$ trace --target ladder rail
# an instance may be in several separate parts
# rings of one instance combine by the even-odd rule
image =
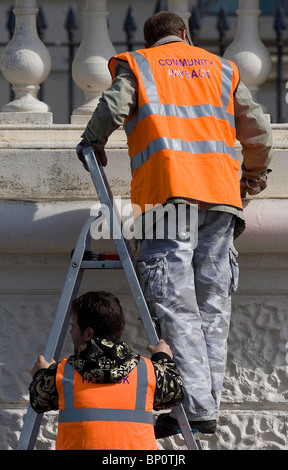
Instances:
[[[114,242],[117,248],[119,256],[125,272],[145,330],[150,344],[154,345],[158,343],[159,339],[144,297],[142,290],[135,272],[134,268],[127,246],[127,242],[124,238],[122,232],[121,220],[115,204],[113,204],[113,196],[102,165],[97,162],[92,147],[86,147],[83,151],[85,159],[101,204],[108,206],[110,217],[110,231],[114,238]],[[174,408],[178,423],[180,427],[188,449],[193,450],[199,450],[195,440],[185,412],[182,404]]]
[[[133,266],[131,254],[131,250],[128,243],[123,237],[121,219],[115,203],[113,205],[113,198],[111,190],[102,166],[97,164],[92,147],[84,148],[84,156],[97,192],[101,205],[108,208],[110,218],[109,225],[111,236],[113,235],[113,240],[118,252],[121,263],[128,279],[135,302],[138,308],[143,325],[150,343],[154,345],[158,343],[159,339],[148,309],[145,299]]]
[[[73,300],[76,296],[83,276],[83,269],[80,265],[85,252],[89,248],[90,238],[90,225],[98,218],[91,215],[87,220],[81,231],[77,244],[71,259],[65,283],[61,295],[50,332],[45,350],[43,354],[46,361],[50,363],[53,359],[58,360],[61,352],[69,324],[71,304]],[[41,423],[43,414],[37,414],[30,405],[25,416],[23,425],[17,447],[17,450],[30,450],[34,448]]]

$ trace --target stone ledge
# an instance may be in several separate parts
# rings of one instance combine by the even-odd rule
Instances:
[[[53,114],[49,112],[0,112],[0,124],[5,126],[6,125],[12,124],[13,126],[21,124],[26,125],[32,126],[37,125],[51,125],[53,121]]]
[[[32,124],[22,125],[17,121],[13,123],[3,125],[0,120],[0,149],[47,149],[75,149],[76,146],[81,139],[81,135],[86,127],[80,124],[59,124],[55,125],[45,124]],[[127,148],[127,139],[123,129],[119,127],[110,137],[106,146],[106,148]]]
[[[0,180],[2,200],[32,200],[36,201],[53,200],[87,200],[97,196],[89,174],[84,171],[77,158],[75,148],[80,139],[85,126],[68,124],[58,125],[11,125],[0,125],[0,153],[2,176]],[[127,149],[126,136],[123,129],[119,128],[110,137],[106,146],[108,160],[108,164],[105,169],[113,194],[122,197],[129,197],[131,176]],[[254,199],[288,198],[288,188],[286,182],[287,168],[288,124],[275,124],[272,125],[274,140],[274,157],[271,163],[272,172],[269,176],[267,189]],[[240,165],[242,161],[241,147],[237,144],[237,154]]]
[[[95,200],[86,201],[33,202],[23,201],[0,201],[0,213],[1,223],[0,227],[1,253],[46,253],[59,252],[64,253],[73,248],[83,225],[90,214],[92,208],[98,207]],[[246,201],[244,205],[244,211],[247,227],[243,234],[236,241],[236,248],[243,253],[288,253],[288,199],[258,199]],[[129,217],[130,199],[122,199],[123,212]],[[108,251],[113,242],[109,240],[99,240],[100,248]]]
[[[27,148],[17,148],[12,141],[10,147],[0,149],[1,173],[0,181],[1,193],[0,200],[32,200],[36,201],[45,200],[78,200],[97,199],[97,195],[89,173],[84,170],[76,155],[76,141],[73,149],[66,142],[66,149],[61,142],[56,140],[51,145],[47,143],[45,148],[40,146],[38,137],[37,148],[32,145],[28,148],[30,142],[26,141]],[[130,193],[131,172],[129,166],[129,158],[124,143],[121,148],[115,140],[115,147],[112,149],[112,142],[106,152],[108,160],[108,164],[105,171],[114,196],[128,197]],[[287,173],[287,165],[286,150],[276,149],[271,166],[272,172],[269,176],[267,189],[254,199],[283,198],[288,198]],[[241,155],[238,151],[239,162],[241,162]],[[43,136],[44,142],[46,137],[43,130]]]
[[[1,115],[9,115],[15,113],[0,113],[0,147],[5,148],[7,145],[11,147],[10,142],[12,141],[18,144],[18,148],[27,148],[28,143],[34,143],[42,148],[45,143],[42,132],[49,142],[66,142],[67,148],[71,148],[77,140],[79,133],[83,132],[86,126],[85,123],[57,124],[51,124],[49,117],[49,113],[44,113],[46,118],[41,120],[42,113],[39,113],[39,122],[37,123],[28,120],[31,113],[20,113],[26,116],[27,121],[22,123],[23,119],[10,119],[9,122],[1,122]],[[288,142],[288,123],[276,123],[271,125],[274,145],[280,142]],[[116,142],[122,142],[127,148],[127,138],[122,126],[111,134],[107,143],[108,148]],[[22,139],[17,139],[17,134],[22,134]],[[236,147],[240,147],[239,141]],[[38,135],[40,130],[41,136]]]
[[[0,148],[45,148],[75,148],[85,128],[85,124],[70,123],[72,124],[53,124],[49,122],[49,117],[46,117],[47,121],[37,123],[29,122],[29,113],[20,113],[26,115],[27,123],[21,123],[21,119],[17,120],[13,119],[8,123],[1,122],[1,114],[11,114],[9,113],[0,113]],[[273,148],[283,148],[288,142],[288,124],[270,124],[273,132]],[[122,126],[111,134],[107,143],[106,148],[127,148],[127,138]],[[241,145],[237,141],[237,149],[241,150]]]
[[[287,253],[288,249],[288,199],[252,199],[244,201],[244,213],[246,224],[246,229],[242,235],[236,241],[236,247],[240,252],[253,253],[265,252],[266,253]]]

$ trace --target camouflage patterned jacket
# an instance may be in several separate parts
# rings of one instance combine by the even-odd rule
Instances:
[[[96,339],[84,343],[80,348],[78,353],[69,357],[68,361],[83,377],[98,383],[107,383],[118,382],[126,377],[138,363],[140,355],[135,353],[125,342],[113,343],[106,340]],[[179,404],[183,401],[184,393],[183,381],[176,368],[174,361],[165,353],[155,353],[151,358],[155,370],[156,380],[156,387],[154,399],[154,409],[157,410],[168,408]],[[56,387],[56,374],[58,363],[54,363],[47,369],[41,369],[37,371],[29,388],[31,406],[37,414],[53,410],[58,410],[58,395]]]

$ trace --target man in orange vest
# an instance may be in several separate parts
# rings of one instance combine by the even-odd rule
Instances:
[[[158,410],[180,404],[184,396],[183,381],[176,369],[170,347],[161,339],[157,345],[147,348],[152,355],[151,360],[141,356],[133,351],[131,347],[120,339],[125,328],[125,319],[119,300],[110,293],[100,291],[86,293],[73,301],[70,331],[74,346],[74,354],[58,363],[54,361],[47,363],[40,355],[31,372],[33,379],[29,389],[31,406],[38,413],[59,409],[59,419],[56,450],[84,449],[157,450],[153,423],[153,409]]]
[[[169,12],[160,12],[147,20],[144,26],[145,49],[118,54],[110,60],[109,67],[113,80],[111,87],[103,93],[77,148],[78,157],[85,164],[82,151],[84,145],[93,145],[96,156],[105,166],[107,162],[104,147],[111,133],[122,124],[126,133],[132,175],[131,194],[135,220],[135,238],[140,239],[140,251],[137,264],[141,285],[152,315],[158,318],[162,336],[171,347],[175,361],[184,381],[186,394],[183,404],[192,427],[204,433],[214,433],[216,429],[227,356],[226,350],[231,310],[231,294],[237,290],[238,276],[237,254],[233,241],[245,228],[241,196],[257,194],[265,189],[272,145],[271,129],[261,107],[253,101],[250,93],[240,79],[238,67],[232,62],[189,44],[185,23],[179,16]],[[159,416],[155,428],[156,437],[164,437],[176,433],[177,423],[172,413]],[[239,164],[235,149],[236,139],[241,143],[243,160],[239,185]]]

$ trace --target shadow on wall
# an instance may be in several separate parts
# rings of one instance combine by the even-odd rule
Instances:
[[[2,201],[0,204],[0,252],[5,253],[13,253],[17,254],[22,253],[55,253],[60,252],[64,253],[73,249],[76,243],[82,227],[89,215],[93,203],[85,201],[83,202],[55,202],[43,203],[24,201]]]

